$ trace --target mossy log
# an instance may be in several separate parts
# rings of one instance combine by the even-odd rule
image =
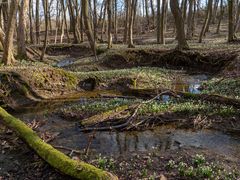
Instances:
[[[50,145],[46,143],[30,128],[24,123],[20,120],[7,113],[5,110],[0,107],[0,118],[7,127],[13,130],[36,152],[39,156],[53,167],[55,168],[64,174],[77,179],[87,179],[91,180],[94,179],[109,180],[113,180],[118,179],[116,176],[108,172],[99,169],[93,166],[82,161],[79,161],[73,160],[67,156],[63,153],[57,150]]]
[[[130,108],[128,105],[122,105],[124,106],[120,106],[112,110],[106,111],[96,115],[90,117],[85,119],[81,120],[81,125],[85,126],[94,125],[99,123],[104,122],[116,116]]]

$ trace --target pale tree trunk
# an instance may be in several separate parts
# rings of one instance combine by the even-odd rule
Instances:
[[[126,13],[125,17],[124,28],[124,33],[123,42],[126,43],[127,42],[128,32],[128,28],[129,14],[129,0],[125,0],[125,15]]]
[[[115,0],[115,2],[114,6],[115,4],[114,9],[115,10],[114,17],[114,41],[117,42],[118,40],[118,0]]]
[[[222,18],[223,20],[224,11],[223,0],[221,0],[220,7],[220,13],[219,17],[218,24],[216,31],[216,34],[219,34],[220,33],[220,29]]]
[[[21,59],[27,58],[26,45],[25,41],[26,39],[26,30],[25,32],[26,26],[26,20],[28,8],[29,0],[21,0],[20,10],[19,15],[18,32],[17,36],[18,42],[18,57],[23,58]]]
[[[137,4],[137,0],[131,0],[129,5],[130,9],[129,21],[129,25],[128,28],[129,26],[128,33],[128,48],[133,48],[135,47],[133,43],[133,30],[134,14],[135,8]]]
[[[187,22],[187,36],[186,34],[187,39],[192,39],[193,35],[193,24],[194,26],[193,17],[193,10],[194,0],[189,0],[189,8]]]
[[[68,43],[70,43],[70,35],[69,34],[67,20],[66,13],[67,7],[66,9],[64,0],[61,0],[61,3],[63,11],[64,22],[65,24],[66,32]]]
[[[238,2],[237,6],[238,6],[236,15],[236,19],[234,29],[234,34],[238,32],[239,31],[240,19],[240,2]]]
[[[213,13],[212,22],[214,25],[216,21],[217,9],[218,11],[219,0],[215,0],[214,4]]]
[[[19,0],[15,0],[15,1],[12,0],[10,5],[10,9],[8,19],[7,29],[4,44],[3,62],[6,65],[10,65],[12,64],[14,60],[13,53],[13,48],[14,50],[13,44],[14,34],[16,21],[17,7],[18,9]]]
[[[233,9],[233,4],[234,6],[233,0],[228,0],[228,42],[233,42],[234,40],[234,24]]]
[[[36,26],[36,43],[39,44],[40,44],[40,21],[39,12],[40,0],[36,0],[36,12],[35,13],[36,23],[35,28]]]
[[[44,58],[47,46],[48,36],[48,28],[49,24],[48,19],[49,21],[48,16],[48,6],[49,8],[48,4],[48,0],[42,0],[44,12],[45,22],[45,31],[44,44],[42,49],[41,60],[42,62],[44,59]]]
[[[155,29],[155,14],[154,7],[153,0],[150,0],[151,7],[152,15],[153,25],[153,29]]]
[[[162,0],[157,0],[157,42],[159,45],[160,41],[160,35],[161,29],[160,31],[161,25],[160,26],[161,21],[161,10],[160,12],[161,7],[161,3],[159,2]]]
[[[108,12],[108,49],[112,48],[112,31],[111,33],[112,29],[112,0],[107,0],[108,2],[107,6]]]
[[[178,42],[177,49],[181,50],[185,49],[185,50],[189,49],[189,47],[188,45],[185,37],[184,22],[181,11],[179,7],[179,5],[178,1],[174,0],[170,0],[170,6],[175,22],[175,24],[177,32],[177,38]]]
[[[207,26],[208,26],[211,19],[212,13],[212,4],[213,0],[208,0],[208,6],[206,11],[207,11],[203,27],[202,28],[199,39],[199,43],[201,43],[204,35],[205,35],[205,34],[207,30]]]
[[[30,30],[30,43],[33,44],[35,43],[35,38],[33,32],[33,13],[34,15],[33,10],[33,0],[29,0],[29,22],[30,26],[29,24],[30,28],[29,26]]]
[[[89,4],[88,0],[82,0],[81,3],[82,3],[82,7],[83,17],[84,21],[85,29],[88,39],[89,42],[92,50],[97,61],[96,47],[96,44],[93,33],[91,26],[91,24],[89,14]]]
[[[160,27],[161,25],[160,34],[160,44],[165,44],[165,35],[166,27],[167,19],[166,21],[167,12],[168,4],[168,0],[162,0],[162,8],[161,19],[161,23]]]
[[[147,27],[149,30],[150,24],[150,22],[148,8],[148,0],[145,0],[145,10],[147,21]]]
[[[60,23],[60,19],[61,9],[59,6],[59,1],[57,1],[56,8],[57,6],[56,13],[56,17],[55,22],[56,20],[55,24],[56,28],[55,26],[55,38],[54,43],[56,44],[57,43],[58,35],[58,31]]]
[[[102,3],[104,3],[104,6],[103,17],[101,21],[102,21],[101,28],[101,34],[100,41],[103,42],[104,29],[106,20],[106,16],[107,6],[107,0],[106,0]]]

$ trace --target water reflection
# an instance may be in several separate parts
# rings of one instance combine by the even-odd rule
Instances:
[[[164,127],[158,127],[153,130],[149,130],[142,132],[97,132],[92,142],[91,149],[92,151],[106,155],[117,155],[126,153],[137,152],[151,152],[152,150],[156,150],[162,152],[171,149],[175,149],[183,147],[188,147],[205,148],[228,156],[240,158],[240,139],[215,131],[211,131],[207,130],[201,131],[181,130],[163,126]],[[60,145],[63,144],[70,147],[80,149],[86,148],[89,134],[87,133],[83,133],[68,131],[73,133],[63,134],[54,142]]]

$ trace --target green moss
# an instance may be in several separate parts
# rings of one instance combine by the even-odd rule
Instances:
[[[117,179],[116,177],[105,171],[99,169],[93,166],[82,161],[76,161],[71,159],[67,156],[59,151],[55,149],[50,145],[46,143],[41,139],[40,139],[36,133],[20,120],[15,118],[6,112],[4,109],[0,108],[0,116],[4,123],[7,127],[13,129],[31,148],[36,151],[36,153],[46,161],[52,166],[60,171],[65,174],[78,179]]]

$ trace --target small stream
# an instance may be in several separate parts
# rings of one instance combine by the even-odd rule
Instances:
[[[230,157],[240,159],[240,137],[230,135],[217,131],[210,130],[176,129],[172,126],[162,126],[152,129],[154,130],[138,131],[114,132],[96,132],[90,146],[90,152],[95,153],[100,153],[104,155],[119,155],[136,152],[145,152],[158,151],[163,153],[168,150],[172,150],[185,147],[191,147],[205,149]],[[42,111],[36,111],[30,110],[26,112],[18,114],[16,116],[28,122],[34,121],[39,121],[41,125],[37,130],[41,132],[57,133],[59,134],[51,143],[54,145],[83,150],[89,145],[89,137],[94,133],[85,133],[81,132],[76,122],[67,121],[57,114],[52,113],[51,109],[47,107]],[[195,93],[200,93],[199,89],[201,82],[209,78],[205,75],[198,75],[183,79],[176,78],[173,84],[173,90]],[[168,101],[170,97],[164,96],[164,101]],[[83,100],[72,102],[73,103],[83,103]],[[88,103],[88,100],[84,99],[84,103]],[[71,103],[64,104],[66,106],[71,105]],[[98,99],[90,99],[94,101]],[[58,107],[59,109],[63,104]],[[105,99],[101,99],[102,102]]]

